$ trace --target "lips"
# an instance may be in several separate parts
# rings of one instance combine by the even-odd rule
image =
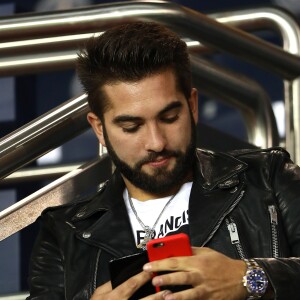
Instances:
[[[136,163],[136,167],[137,169],[141,169],[144,166],[156,167],[156,168],[165,166],[166,165],[167,165],[172,158],[176,159],[176,158],[180,157],[180,153],[175,151],[165,150],[158,153],[152,152],[148,154],[148,156],[140,160],[140,161]]]
[[[171,157],[160,157],[162,158],[158,158],[149,162],[148,161],[148,165],[150,165],[154,167],[161,167],[165,165],[169,162],[170,158]]]

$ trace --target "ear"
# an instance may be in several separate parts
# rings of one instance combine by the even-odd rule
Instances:
[[[192,89],[189,101],[190,108],[194,119],[195,124],[197,124],[198,120],[198,93],[197,89],[193,88]]]
[[[103,125],[101,121],[94,113],[90,112],[87,115],[87,119],[93,130],[99,141],[104,147],[106,146],[104,137],[103,132]]]

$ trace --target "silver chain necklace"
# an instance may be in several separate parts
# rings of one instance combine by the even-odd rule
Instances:
[[[175,197],[178,194],[176,193],[170,197],[170,198],[161,211],[159,215],[154,223],[152,227],[145,225],[139,217],[136,210],[134,206],[130,195],[129,194],[128,189],[127,192],[127,198],[128,198],[131,209],[133,212],[137,220],[141,226],[144,230],[145,231],[145,235],[143,241],[139,244],[136,247],[144,250],[146,250],[146,244],[151,240],[154,238],[154,232],[155,228],[163,213],[171,202]]]

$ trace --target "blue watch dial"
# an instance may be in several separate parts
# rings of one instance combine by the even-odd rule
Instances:
[[[254,269],[249,272],[248,272],[247,276],[248,290],[255,294],[260,294],[265,292],[267,283],[268,282],[266,278],[266,276],[263,270],[258,269]]]

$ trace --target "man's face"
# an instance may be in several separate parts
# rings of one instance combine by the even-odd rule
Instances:
[[[148,77],[137,82],[120,82],[103,86],[103,90],[109,100],[110,106],[103,116],[104,124],[93,114],[89,114],[88,119],[102,144],[106,147],[113,161],[122,174],[126,184],[149,194],[162,195],[167,194],[177,189],[191,172],[191,163],[193,162],[195,146],[195,125],[198,116],[197,97],[197,92],[193,89],[188,103],[183,94],[177,90],[175,77],[171,71],[166,71]]]

